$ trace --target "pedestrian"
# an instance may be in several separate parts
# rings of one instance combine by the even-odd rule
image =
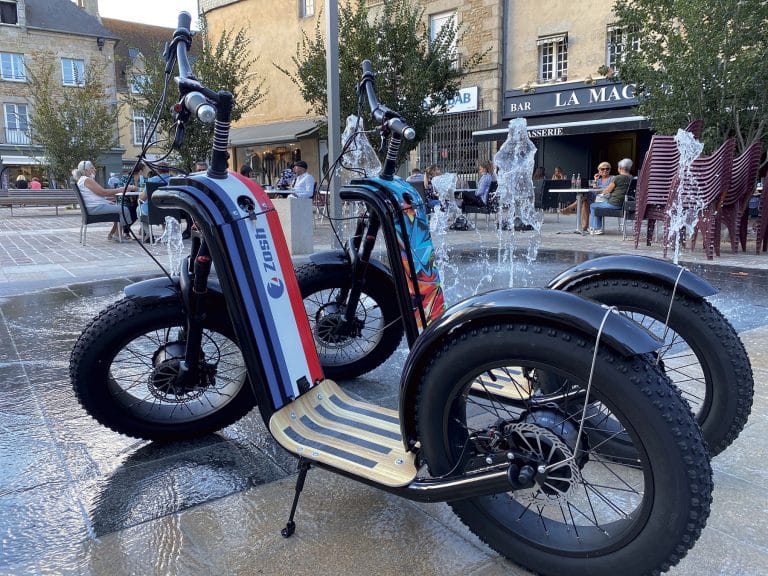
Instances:
[[[600,235],[604,233],[603,226],[603,217],[594,215],[597,208],[619,208],[623,205],[626,194],[632,181],[630,172],[633,164],[632,159],[624,158],[618,164],[619,175],[603,179],[609,182],[600,191],[595,200],[590,207],[590,227],[589,231],[591,235]],[[608,171],[602,169],[602,172],[608,173],[610,169],[610,165],[608,165]]]
[[[24,174],[19,174],[16,179],[15,184],[16,188],[19,189],[28,189],[28,183],[26,178]]]
[[[240,171],[239,171],[241,175],[247,178],[251,178],[252,173],[252,169],[249,165],[245,164],[241,166]]]
[[[29,183],[29,189],[34,190],[41,190],[42,188],[42,184],[39,179],[40,178],[34,177],[33,177],[31,181]]]

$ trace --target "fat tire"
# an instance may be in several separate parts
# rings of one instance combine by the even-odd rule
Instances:
[[[562,531],[541,535],[535,532],[536,522],[520,522],[522,502],[510,501],[508,510],[502,499],[508,494],[452,501],[449,505],[470,530],[497,552],[535,572],[546,575],[611,576],[618,574],[657,574],[678,563],[699,537],[709,515],[712,487],[712,474],[705,443],[687,405],[659,367],[653,365],[651,355],[628,358],[622,357],[603,347],[597,355],[593,388],[595,395],[612,408],[633,431],[632,436],[645,463],[643,475],[651,481],[642,495],[643,507],[632,518],[628,533],[612,532],[604,546],[599,539],[593,547],[577,541],[573,535],[564,536]],[[422,454],[432,476],[455,474],[456,460],[467,455],[450,446],[449,435],[457,427],[450,407],[456,400],[461,402],[471,379],[498,363],[511,362],[535,367],[544,364],[562,374],[586,383],[591,365],[593,344],[570,330],[530,324],[500,324],[466,329],[450,335],[435,352],[421,375],[419,394],[415,409]],[[555,542],[558,536],[566,543]]]
[[[751,410],[754,391],[753,375],[748,354],[736,331],[727,319],[704,298],[693,296],[677,291],[670,317],[670,327],[689,344],[705,372],[706,382],[706,395],[701,407],[695,414],[712,456],[719,454],[736,439],[745,426]],[[588,281],[569,286],[568,291],[604,304],[616,306],[622,311],[638,312],[664,323],[672,291],[670,286],[662,283],[630,278],[614,278]]]
[[[380,310],[385,328],[378,343],[366,354],[356,360],[345,363],[329,363],[322,352],[322,346],[317,341],[317,335],[313,333],[324,375],[329,378],[336,380],[352,379],[371,371],[388,359],[394,352],[402,339],[404,330],[396,300],[394,285],[390,276],[371,266],[367,272],[361,296],[366,295],[376,303]],[[350,266],[342,262],[335,264],[321,266],[311,262],[300,266],[295,270],[302,298],[306,300],[310,296],[324,290],[341,289],[350,282]],[[310,324],[314,327],[314,320],[310,317]]]
[[[111,305],[96,316],[78,338],[70,358],[70,378],[77,400],[90,416],[103,425],[121,434],[132,437],[158,441],[171,441],[202,436],[221,429],[236,422],[250,411],[256,404],[248,376],[244,377],[242,384],[230,400],[215,411],[199,418],[185,421],[149,421],[129,412],[114,396],[109,389],[109,373],[113,358],[134,338],[151,330],[185,325],[185,313],[177,297],[150,301],[127,297]],[[204,329],[217,332],[236,342],[234,331],[227,316],[210,314],[203,322]]]

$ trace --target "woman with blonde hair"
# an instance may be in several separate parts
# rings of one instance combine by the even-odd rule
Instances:
[[[91,161],[82,160],[72,172],[73,177],[79,189],[88,212],[92,214],[120,214],[120,224],[124,226],[130,226],[133,221],[129,208],[118,205],[107,199],[114,199],[117,192],[123,188],[103,188],[95,179],[96,169]],[[118,225],[116,221],[106,239],[120,243],[118,231]],[[136,191],[138,187],[129,184],[127,191]]]
[[[611,164],[607,162],[602,162],[598,165],[597,172],[594,177],[595,183],[594,188],[598,189],[598,194],[601,189],[606,188],[612,182],[614,177],[610,175],[611,168]],[[590,208],[594,196],[590,193],[586,193],[582,195],[582,202],[580,215],[581,217],[580,227],[581,231],[585,232],[589,230]],[[560,210],[560,214],[573,214],[576,210],[576,203],[575,201],[568,206]]]
[[[484,160],[478,167],[480,176],[477,189],[476,191],[462,191],[463,205],[485,206],[488,201],[488,196],[494,177],[494,170],[493,163],[489,160]]]

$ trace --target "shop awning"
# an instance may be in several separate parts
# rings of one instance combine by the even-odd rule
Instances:
[[[607,110],[533,117],[526,120],[530,138],[535,138],[626,131],[649,128],[650,123],[646,117],[633,114],[631,109],[612,109]],[[491,141],[504,140],[508,134],[508,120],[486,129],[472,132],[474,141]]]
[[[2,155],[0,158],[0,163],[6,166],[36,165],[47,165],[48,163],[47,159],[43,157],[34,157],[18,155]]]
[[[232,129],[230,135],[230,146],[242,146],[262,144],[281,143],[295,141],[299,138],[307,136],[318,130],[318,120],[310,119],[304,119],[236,128]]]

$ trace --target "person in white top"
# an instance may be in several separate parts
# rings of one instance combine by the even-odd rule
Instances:
[[[293,164],[293,170],[296,175],[292,189],[294,195],[300,198],[304,198],[311,199],[314,193],[315,181],[312,175],[307,170],[308,166],[306,162],[302,160]]]
[[[123,188],[103,188],[94,178],[96,171],[95,167],[91,161],[84,160],[79,163],[77,168],[71,172],[82,195],[86,207],[91,214],[120,214],[120,225],[129,226],[134,222],[127,206],[124,211],[121,206],[107,199],[114,199],[116,194]],[[107,239],[120,242],[117,221],[112,227]],[[128,185],[127,191],[137,191],[136,185]]]

